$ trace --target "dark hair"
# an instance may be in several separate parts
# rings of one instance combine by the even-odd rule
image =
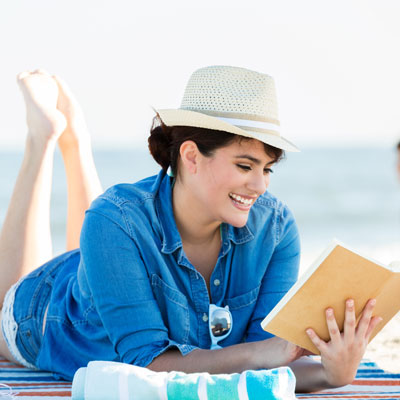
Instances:
[[[397,149],[400,150],[400,140],[397,144]]]
[[[151,154],[155,160],[162,168],[165,172],[170,166],[174,176],[177,176],[180,151],[181,144],[188,140],[195,142],[202,155],[208,157],[212,156],[215,150],[227,146],[236,141],[249,140],[252,139],[223,131],[218,131],[210,129],[185,126],[177,126],[169,127],[164,124],[158,114],[154,117],[148,141],[149,149]],[[264,143],[264,148],[267,155],[277,162],[284,158],[284,151]]]

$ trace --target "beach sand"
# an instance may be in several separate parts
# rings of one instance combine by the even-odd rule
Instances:
[[[365,354],[365,357],[377,363],[380,368],[390,372],[400,373],[400,313],[398,313],[377,335],[370,343]]]

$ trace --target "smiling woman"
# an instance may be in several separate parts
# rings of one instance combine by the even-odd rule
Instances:
[[[52,371],[68,379],[81,367],[93,360],[113,360],[165,371],[225,373],[290,365],[296,375],[298,390],[304,391],[345,384],[352,381],[372,329],[380,321],[372,315],[373,303],[369,302],[357,325],[352,302],[347,303],[345,331],[339,334],[332,309],[326,313],[332,341],[325,343],[310,329],[310,338],[322,353],[322,364],[299,359],[306,351],[262,330],[260,323],[296,281],[300,254],[298,231],[293,216],[287,207],[267,191],[272,166],[282,158],[284,150],[297,151],[296,147],[280,135],[274,84],[271,76],[236,67],[214,66],[200,69],[190,77],[180,110],[158,110],[149,139],[150,152],[163,169],[158,174],[133,184],[115,185],[102,194],[92,157],[88,135],[80,108],[64,82],[44,71],[26,72],[17,78],[25,98],[29,131],[24,159],[0,237],[0,299],[4,298],[0,340],[0,354],[29,367]],[[52,260],[48,221],[53,152],[57,142],[63,154],[68,184],[68,251]],[[221,348],[213,349],[216,341]]]

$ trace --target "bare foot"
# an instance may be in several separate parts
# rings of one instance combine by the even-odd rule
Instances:
[[[58,92],[58,88],[56,83],[51,76],[40,70],[32,72],[24,71],[17,76],[17,81],[24,97],[26,108],[26,115],[29,135],[46,141],[56,141],[65,129],[66,125],[66,120],[62,113],[57,108]]]
[[[68,122],[66,128],[60,137],[58,142],[61,149],[62,149],[68,146],[75,146],[83,143],[88,144],[90,143],[90,139],[88,131],[83,112],[78,102],[64,80],[57,76],[53,76],[54,79],[58,86],[59,93],[57,105],[58,110],[62,112]]]

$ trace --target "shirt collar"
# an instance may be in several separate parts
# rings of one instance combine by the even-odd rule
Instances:
[[[177,248],[182,247],[182,243],[180,235],[176,225],[175,219],[173,214],[172,197],[173,182],[174,178],[162,171],[158,174],[161,179],[158,194],[156,198],[156,207],[158,216],[162,231],[163,237],[161,252],[166,253],[173,253]]]
[[[161,251],[164,253],[169,254],[182,247],[182,243],[180,235],[176,225],[175,219],[173,214],[172,199],[172,191],[174,180],[175,179],[163,171],[161,171],[159,175],[160,180],[161,180],[157,197],[156,198],[156,207],[163,235],[163,238]],[[237,228],[225,223],[221,223],[221,237],[223,252],[226,253],[230,248],[230,242],[239,245],[254,239],[254,234],[252,233],[247,225],[241,228]]]

